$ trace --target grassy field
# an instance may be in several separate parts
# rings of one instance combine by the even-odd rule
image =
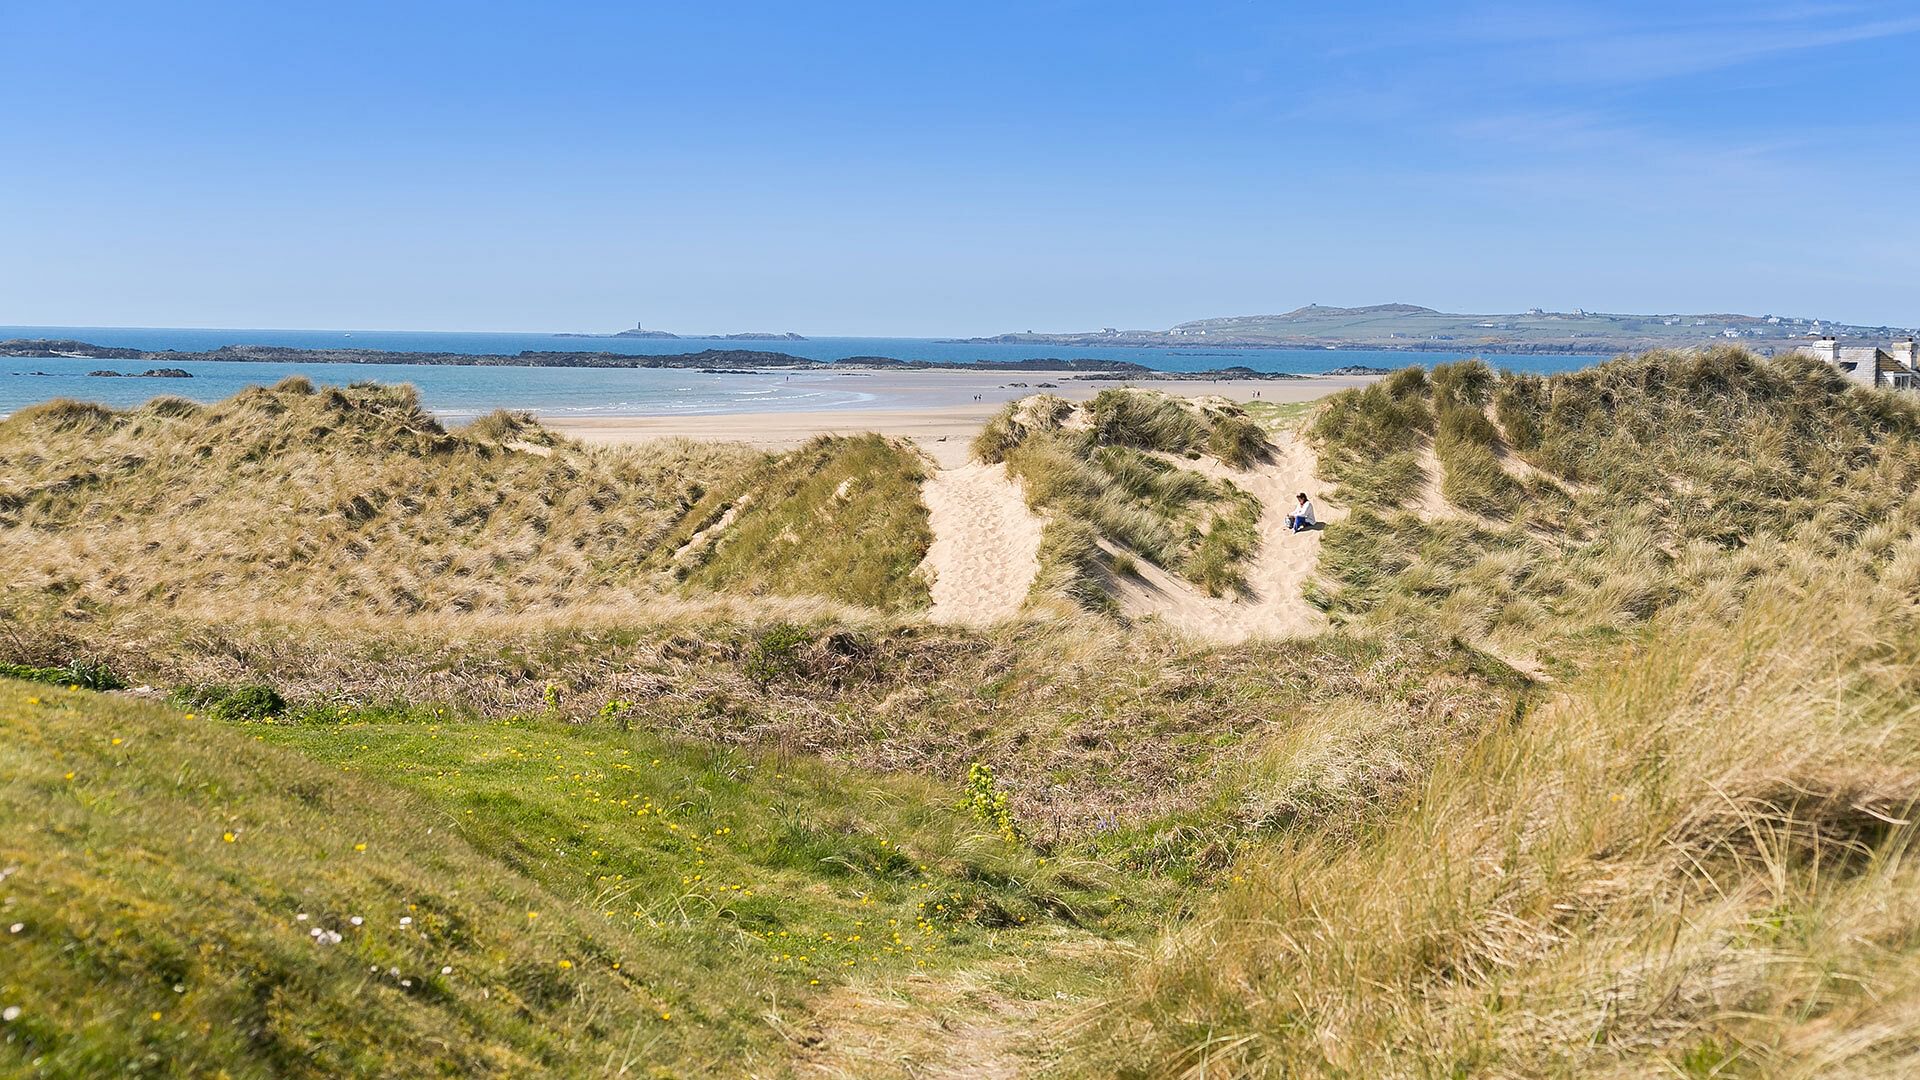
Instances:
[[[0,840],[0,900],[12,929],[0,943],[0,1005],[9,1008],[0,1071],[73,1076],[135,1068],[154,1075],[530,1074],[784,1074],[822,996],[908,974],[969,970],[1012,957],[1026,975],[1002,993],[1051,995],[1050,953],[1064,944],[1142,928],[1154,896],[1086,859],[1045,859],[992,834],[991,824],[960,810],[957,791],[632,732],[532,718],[481,723],[428,709],[306,722],[237,724],[64,688],[0,680],[0,802],[11,825]]]

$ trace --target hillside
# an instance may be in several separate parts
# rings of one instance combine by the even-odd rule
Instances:
[[[1390,625],[1414,618],[1512,655],[1568,666],[1590,642],[1606,646],[1688,596],[1711,597],[1729,612],[1794,558],[1882,559],[1920,526],[1913,495],[1920,474],[1920,407],[1895,395],[1857,393],[1827,366],[1795,355],[1764,362],[1738,349],[1629,358],[1552,378],[1495,373],[1478,361],[1439,366],[1430,378],[1415,368],[1331,401],[1315,420],[1323,473],[1354,512],[1345,529],[1331,530],[1323,551],[1324,603],[1342,622]]]
[[[236,1075],[605,1074],[812,1076],[1896,1076],[1920,1069],[1920,883],[1906,857],[1920,801],[1920,405],[1852,386],[1819,363],[1726,350],[1644,354],[1545,379],[1467,362],[1406,371],[1305,407],[1248,406],[1117,389],[1079,407],[1035,395],[986,425],[970,462],[945,468],[880,437],[823,439],[783,456],[677,442],[617,451],[582,448],[509,414],[445,432],[399,389],[280,386],[207,407],[49,405],[0,422],[0,554],[19,570],[0,595],[0,807],[15,825],[0,838],[0,986],[1,1071]],[[1005,619],[954,619],[951,568],[992,576],[954,548],[954,522],[1018,521],[1037,531],[1025,595],[992,578]],[[1273,517],[1295,485],[1313,492],[1325,530],[1290,534]]]
[[[1309,305],[1281,314],[1209,318],[1185,322],[1165,330],[1105,330],[1095,333],[1009,334],[969,340],[1042,345],[1264,346],[1268,347],[1467,352],[1494,354],[1556,353],[1614,355],[1661,348],[1685,348],[1735,340],[1763,352],[1786,351],[1815,332],[1876,344],[1913,335],[1913,328],[1856,326],[1812,318],[1722,313],[1619,314],[1583,311],[1555,312],[1538,309],[1508,314],[1455,314],[1409,304],[1382,304],[1352,308]]]

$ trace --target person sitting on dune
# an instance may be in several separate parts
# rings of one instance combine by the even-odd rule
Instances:
[[[1313,506],[1306,494],[1302,492],[1297,495],[1298,504],[1289,517],[1289,525],[1290,531],[1295,532],[1310,528],[1317,523]]]

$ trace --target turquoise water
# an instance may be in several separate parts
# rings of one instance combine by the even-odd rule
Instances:
[[[549,416],[620,416],[858,408],[881,400],[860,388],[857,375],[817,372],[712,375],[676,370],[418,365],[167,362],[192,372],[192,380],[87,378],[89,370],[137,371],[152,365],[134,361],[0,358],[0,415],[55,397],[73,397],[125,408],[164,393],[213,402],[248,385],[269,384],[298,373],[322,384],[369,380],[412,383],[433,411],[451,417],[476,415],[501,407],[527,409]],[[731,348],[773,351],[819,360],[865,355],[954,362],[1050,357],[1125,360],[1166,371],[1193,371],[1241,365],[1263,371],[1309,374],[1351,364],[1384,367],[1437,363],[1469,354],[1227,348],[1034,347],[1029,345],[959,344],[930,339],[831,337],[802,341],[732,342],[702,339],[583,338],[541,334],[0,326],[0,338],[59,338],[148,350],[205,351],[230,343],[506,355],[532,350],[659,355]],[[1569,370],[1597,362],[1592,356],[1518,356],[1493,358],[1501,366],[1540,372]],[[894,394],[885,404],[910,404]]]

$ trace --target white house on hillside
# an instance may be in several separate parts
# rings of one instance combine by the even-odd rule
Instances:
[[[1801,347],[1801,351],[1832,364],[1851,380],[1865,386],[1920,391],[1920,343],[1910,339],[1883,347],[1842,345],[1833,338],[1824,337]]]

